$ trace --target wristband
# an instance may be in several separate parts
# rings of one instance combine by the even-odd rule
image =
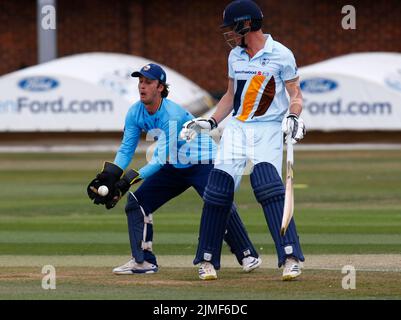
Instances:
[[[208,119],[208,123],[209,122],[211,126],[211,130],[212,130],[218,127],[218,124],[216,120],[214,119],[216,118],[210,117],[212,118]]]

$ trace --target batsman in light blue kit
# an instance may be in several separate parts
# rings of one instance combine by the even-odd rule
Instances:
[[[103,169],[87,187],[88,196],[97,204],[104,204],[108,210],[113,208],[121,198],[129,189],[131,185],[143,180],[139,188],[134,192],[129,192],[125,210],[127,218],[128,228],[132,257],[126,264],[113,269],[114,274],[125,274],[154,273],[158,271],[158,263],[152,249],[153,231],[153,213],[164,204],[182,193],[192,186],[202,198],[209,175],[214,166],[213,162],[216,150],[216,145],[209,135],[199,135],[190,142],[178,138],[180,130],[183,124],[194,119],[193,115],[177,104],[167,98],[169,91],[165,72],[159,65],[151,63],[145,66],[139,71],[134,72],[131,76],[139,78],[138,88],[140,95],[140,101],[136,102],[127,112],[122,142],[113,162],[105,162]],[[252,271],[262,263],[250,239],[233,203],[230,208],[231,214],[225,229],[224,239],[227,243],[245,272]],[[126,170],[134,155],[142,132],[151,133],[157,140],[157,146],[150,162],[138,171],[132,169]],[[100,196],[97,192],[98,188],[103,185],[108,186],[109,192],[106,196]]]
[[[220,267],[221,247],[226,224],[230,216],[230,210],[234,197],[234,193],[240,182],[247,160],[253,162],[253,170],[250,176],[251,185],[256,199],[261,206],[271,235],[275,244],[279,267],[283,266],[282,280],[292,280],[301,275],[301,263],[304,259],[294,220],[293,218],[284,237],[280,236],[280,231],[284,205],[285,189],[281,178],[283,143],[283,132],[292,144],[304,138],[305,126],[300,116],[302,109],[302,98],[295,59],[291,51],[268,34],[262,33],[263,14],[258,5],[252,0],[236,0],[227,5],[224,11],[223,20],[224,37],[232,49],[228,58],[228,83],[226,92],[216,106],[216,110],[211,119],[198,119],[185,123],[180,136],[189,140],[195,137],[197,132],[210,130],[231,113],[232,115],[223,133],[215,163],[215,168],[211,171],[205,193],[200,230],[198,248],[194,263],[199,265],[199,275],[202,280],[217,280],[217,271]],[[288,102],[286,91],[290,97]]]

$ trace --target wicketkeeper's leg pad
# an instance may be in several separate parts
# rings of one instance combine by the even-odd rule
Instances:
[[[220,263],[222,243],[231,211],[234,195],[234,181],[230,174],[218,169],[213,169],[209,175],[208,183],[203,195],[204,204],[202,214],[199,233],[199,241],[196,256],[193,263],[197,264],[203,261],[210,261],[216,269],[220,269]]]
[[[157,262],[156,257],[153,252],[152,250],[153,236],[153,214],[148,214],[147,216],[145,212],[144,219],[144,234],[143,239],[142,246],[144,253],[144,260],[148,262],[157,266]]]
[[[256,198],[263,208],[264,214],[277,251],[279,267],[284,264],[287,257],[292,256],[296,257],[299,261],[304,261],[304,257],[300,245],[295,225],[294,219],[291,220],[287,232],[283,238],[280,234],[281,225],[283,214],[285,193],[285,189],[282,180],[275,167],[271,164],[267,162],[262,162],[255,165],[252,173],[250,177],[252,187]]]
[[[156,258],[152,251],[153,229],[153,223],[152,214],[146,214],[144,210],[140,205],[134,194],[130,192],[128,197],[128,201],[125,209],[127,217],[129,236],[132,254],[132,255],[137,263],[143,263],[145,260],[156,265]]]
[[[242,265],[242,259],[248,256],[259,257],[259,256],[249,237],[245,227],[242,222],[238,213],[235,205],[233,204],[231,209],[231,213],[227,227],[227,230],[224,236],[224,239],[229,246],[231,251],[236,257],[240,265]]]

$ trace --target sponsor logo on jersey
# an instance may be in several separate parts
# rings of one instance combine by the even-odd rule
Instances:
[[[235,74],[246,74],[257,75],[261,75],[268,76],[269,74],[269,72],[265,72],[253,70],[235,70]]]
[[[257,74],[257,71],[247,70],[235,70],[235,73],[238,74]]]
[[[267,72],[258,71],[257,74],[258,75],[262,75],[267,77],[268,75],[269,77],[269,73]]]

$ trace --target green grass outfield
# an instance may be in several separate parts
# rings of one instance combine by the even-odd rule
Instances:
[[[320,298],[324,299],[347,298],[401,298],[401,178],[401,150],[387,151],[296,151],[295,178],[296,223],[306,259],[305,270],[301,280],[287,284],[280,281],[280,271],[275,268],[274,248],[261,210],[250,187],[249,176],[245,176],[236,197],[240,213],[252,239],[261,254],[267,258],[266,267],[251,274],[242,274],[225,247],[224,253],[228,266],[219,273],[219,280],[212,284],[204,284],[197,280],[196,269],[190,263],[196,247],[202,201],[194,191],[190,190],[161,208],[154,216],[154,250],[165,263],[158,274],[144,277],[115,277],[110,272],[112,267],[127,260],[129,256],[128,236],[124,211],[125,200],[112,210],[91,204],[86,195],[86,186],[101,167],[104,160],[113,160],[113,153],[40,154],[0,154],[0,299],[78,299],[83,298],[116,299],[245,299]],[[357,290],[345,290],[341,289],[341,265],[333,263],[331,257],[344,257],[340,262],[357,264]],[[49,292],[41,289],[41,264],[55,259],[58,272],[57,289]],[[185,264],[173,265],[171,256],[184,260]],[[314,262],[318,256],[320,264],[308,265],[308,255]],[[145,159],[141,157],[133,163],[138,167],[144,163]],[[371,254],[372,259],[356,260],[351,257],[367,257]],[[295,296],[289,288],[300,290]]]

